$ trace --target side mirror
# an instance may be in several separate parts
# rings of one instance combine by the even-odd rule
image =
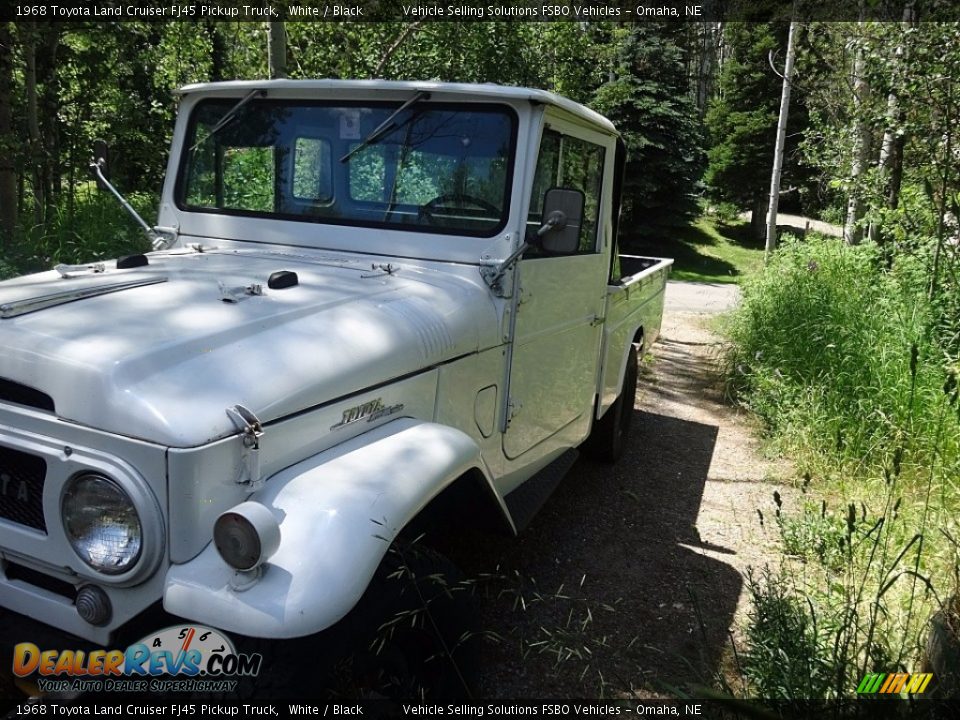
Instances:
[[[579,246],[580,232],[582,227],[585,198],[583,192],[573,189],[556,187],[549,190],[545,194],[542,212],[544,223],[537,233],[540,247],[545,253],[553,255],[566,255],[575,253]]]
[[[101,172],[105,178],[109,179],[109,167],[108,163],[109,157],[109,148],[107,142],[103,140],[94,140],[92,148],[93,155],[92,162],[100,167]],[[98,189],[103,190],[107,189],[96,173],[93,173]]]

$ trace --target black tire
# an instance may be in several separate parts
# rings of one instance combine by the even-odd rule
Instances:
[[[478,658],[481,640],[476,631],[476,609],[469,585],[465,583],[461,572],[449,559],[427,547],[396,542],[388,551],[357,610],[357,617],[367,628],[368,644],[352,656],[352,675],[361,694],[391,698],[454,699],[472,697],[479,665]]]
[[[360,601],[346,617],[329,629],[307,637],[287,640],[260,640],[253,638],[233,638],[242,652],[259,652],[264,659],[261,675],[236,687],[238,698],[296,698],[411,699],[449,700],[472,698],[479,665],[480,636],[473,632],[475,617],[473,597],[458,568],[441,554],[420,545],[394,542]]]
[[[616,462],[623,454],[626,448],[633,416],[636,395],[638,368],[638,359],[636,347],[631,345],[629,351],[621,393],[604,415],[594,423],[591,433],[581,447],[585,455],[600,462],[611,464]]]

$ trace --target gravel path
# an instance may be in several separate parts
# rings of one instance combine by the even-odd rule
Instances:
[[[678,688],[711,684],[718,675],[739,684],[731,644],[747,607],[746,570],[777,562],[772,493],[782,489],[790,468],[762,458],[754,430],[744,416],[723,402],[718,370],[720,339],[706,326],[711,315],[731,307],[739,298],[736,286],[670,282],[662,333],[642,374],[630,450],[618,464],[611,467],[580,460],[524,534],[513,540],[476,539],[484,548],[467,554],[479,560],[465,568],[472,578],[493,574],[499,579],[481,582],[483,625],[503,639],[486,647],[482,696],[492,698],[673,696]],[[758,508],[768,520],[760,523]]]
[[[787,227],[802,231],[809,230],[830,236],[839,237],[843,237],[843,227],[841,226],[802,216],[782,213],[778,213],[776,223],[778,227]],[[745,220],[750,221],[752,214],[749,212],[744,212],[740,217]]]

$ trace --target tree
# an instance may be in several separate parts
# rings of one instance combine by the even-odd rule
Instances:
[[[724,28],[725,57],[719,81],[720,93],[708,109],[706,123],[711,143],[708,153],[709,162],[705,177],[709,195],[715,201],[732,203],[742,209],[752,209],[752,225],[755,236],[762,239],[772,156],[776,138],[777,102],[780,97],[780,78],[770,69],[768,57],[780,47],[772,25],[760,23],[729,23]]]
[[[270,21],[268,25],[268,55],[269,75],[270,79],[287,77],[287,44],[285,26],[283,21]]]
[[[671,224],[688,217],[696,210],[695,192],[705,164],[701,129],[694,99],[691,95],[683,52],[671,35],[675,27],[646,23],[633,25],[621,34],[615,62],[614,78],[599,88],[591,105],[613,121],[622,134],[627,147],[623,210],[625,223],[641,230],[664,224]]]
[[[14,151],[17,144],[12,121],[14,84],[13,73],[13,36],[10,22],[0,22],[0,252],[9,247],[16,228],[18,217],[17,190],[17,176],[14,158]]]
[[[855,39],[856,45],[851,82],[853,89],[854,113],[852,156],[850,175],[850,189],[843,232],[844,241],[852,246],[860,243],[863,234],[860,221],[864,213],[864,201],[860,178],[866,173],[871,136],[866,107],[869,101],[870,89],[866,76],[865,44],[859,37]],[[865,23],[860,21],[859,25],[861,32],[857,34],[862,36]]]
[[[766,248],[766,257],[769,261],[769,255],[775,247],[777,238],[776,227],[784,150],[795,57],[795,24],[791,23],[788,37],[787,52],[778,122],[767,217]]]

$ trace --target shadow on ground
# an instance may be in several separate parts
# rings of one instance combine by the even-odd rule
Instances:
[[[742,584],[739,572],[701,551],[725,552],[724,548],[703,545],[695,526],[718,433],[718,427],[635,410],[633,440],[626,455],[613,467],[580,460],[522,536],[514,540],[485,537],[462,538],[449,550],[470,577],[499,576],[482,590],[483,627],[503,637],[499,644],[487,644],[481,692],[484,698],[561,697],[673,694],[676,687],[709,684],[719,671]]]
[[[763,242],[753,237],[749,224],[715,225],[716,236],[706,230],[702,223],[698,222],[689,225],[663,229],[657,237],[629,238],[622,241],[622,253],[674,258],[673,279],[700,279],[707,278],[731,280],[741,277],[743,268],[731,261],[738,250],[758,251],[763,249]],[[734,247],[734,256],[728,250]]]

